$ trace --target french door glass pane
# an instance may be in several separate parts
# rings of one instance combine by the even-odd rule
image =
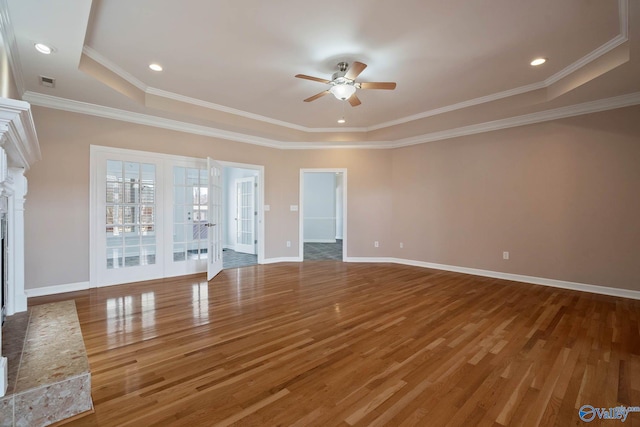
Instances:
[[[207,255],[206,247],[208,230],[206,226],[207,220],[207,170],[203,169],[175,166],[173,179],[174,185],[174,231],[173,235],[174,251],[174,262],[197,259],[206,259]]]
[[[155,264],[155,251],[156,239],[155,230],[156,170],[155,165],[135,162],[126,162],[114,160],[107,160],[106,183],[106,225],[107,269]]]

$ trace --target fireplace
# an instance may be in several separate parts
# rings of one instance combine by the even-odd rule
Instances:
[[[31,165],[40,159],[41,155],[34,123],[29,103],[22,101],[0,97],[0,284],[1,320],[16,313],[27,310],[27,299],[25,291],[24,252],[24,208],[27,191],[27,181],[24,175]],[[8,383],[8,360],[2,353],[2,336],[3,328],[0,328],[0,397],[4,396]]]

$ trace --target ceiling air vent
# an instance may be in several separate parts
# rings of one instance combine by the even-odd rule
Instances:
[[[40,76],[39,77],[40,85],[47,87],[54,88],[55,86],[55,79],[50,77]]]

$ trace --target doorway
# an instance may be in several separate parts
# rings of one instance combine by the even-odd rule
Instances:
[[[345,261],[347,253],[347,235],[346,231],[347,209],[347,169],[301,169],[300,184],[300,240],[299,244],[301,260],[336,260]]]
[[[222,162],[224,166],[223,174],[224,178],[223,191],[224,204],[223,221],[223,268],[225,269],[249,266],[258,264],[260,240],[258,232],[261,226],[260,203],[260,197],[262,188],[260,176],[260,169],[255,166]]]

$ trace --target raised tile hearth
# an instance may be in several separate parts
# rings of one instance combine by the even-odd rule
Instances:
[[[45,426],[93,410],[93,404],[91,398],[91,374],[74,301],[65,301],[35,306],[24,312],[8,317],[3,328],[2,354],[8,356],[9,366],[7,394],[0,399],[0,427],[17,426]]]

